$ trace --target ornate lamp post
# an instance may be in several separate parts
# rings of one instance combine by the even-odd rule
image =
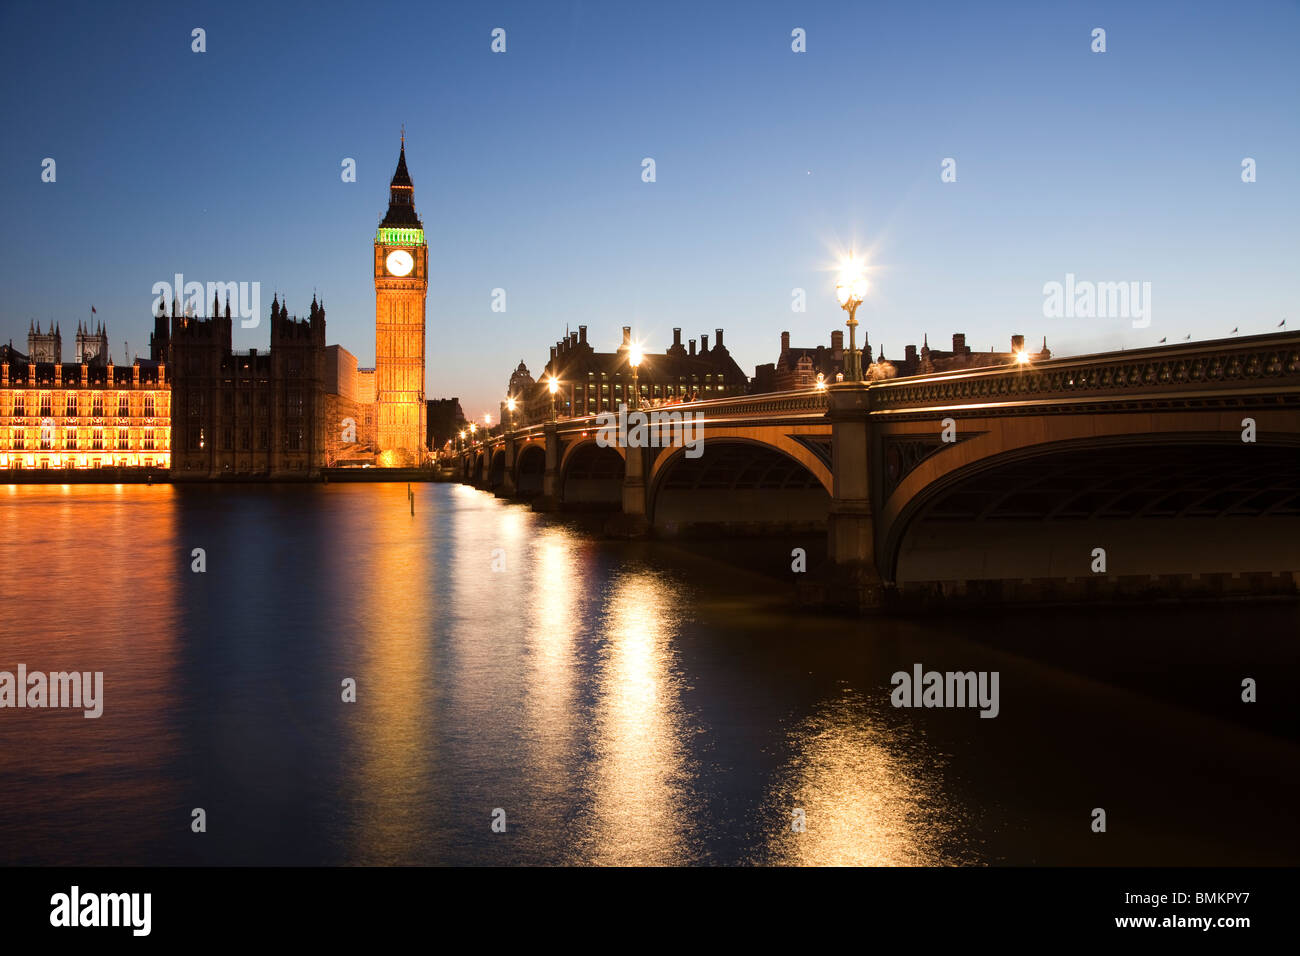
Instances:
[[[549,378],[548,388],[551,398],[551,421],[555,423],[558,419],[556,404],[556,399],[559,389],[559,383],[553,375]]]
[[[861,382],[863,378],[860,357],[856,348],[855,330],[858,324],[856,317],[856,310],[863,300],[867,290],[867,280],[865,276],[863,263],[851,254],[842,264],[839,279],[836,285],[836,294],[842,308],[850,314],[847,323],[850,334],[848,359],[846,363],[845,380],[852,382]]]
[[[631,344],[629,352],[629,360],[632,370],[632,395],[631,410],[637,410],[639,403],[639,394],[638,369],[643,357],[642,352],[638,344]]]

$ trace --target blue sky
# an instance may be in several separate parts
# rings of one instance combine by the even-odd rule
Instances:
[[[275,290],[303,315],[315,290],[326,302],[329,340],[374,363],[372,245],[405,122],[415,201],[430,243],[427,384],[430,397],[459,395],[468,415],[494,410],[517,360],[538,371],[566,325],[587,324],[596,347],[613,348],[625,323],[652,349],[724,327],[729,348],[745,370],[775,359],[783,329],[799,344],[825,343],[844,320],[833,293],[837,249],[870,250],[873,290],[858,315],[874,344],[894,356],[925,333],[939,346],[960,330],[975,347],[1005,346],[1014,331],[1066,353],[1253,332],[1299,323],[1300,10],[1295,3],[1223,4],[512,3],[6,4],[0,10],[3,146],[0,150],[0,337],[24,348],[29,321],[60,320],[69,358],[71,331],[95,304],[115,351],[146,352],[153,284],[180,272],[197,281],[260,281],[265,315]],[[1152,325],[1136,330],[1128,319],[1044,318],[1042,286],[1070,273],[1082,280],[1151,282]],[[267,322],[236,332],[236,347],[266,347]],[[507,53],[490,52],[492,28],[507,30]],[[190,30],[206,29],[207,53],[191,53]],[[1090,52],[1092,28],[1106,29],[1107,52]],[[57,160],[57,182],[41,183],[42,158]],[[1256,159],[1258,182],[1241,182],[1242,158]],[[940,182],[940,162],[956,159],[957,182]],[[357,183],[341,182],[343,158],[357,160]],[[792,312],[792,288],[807,289],[807,312]],[[641,182],[642,158],[655,158],[657,182]],[[793,28],[807,31],[807,53],[791,52]],[[492,289],[506,289],[507,312],[491,312]]]

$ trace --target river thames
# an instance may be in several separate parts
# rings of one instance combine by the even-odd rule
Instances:
[[[416,485],[413,517],[404,483],[298,486],[0,485],[5,602],[0,670],[104,672],[103,716],[87,720],[79,710],[0,709],[0,862],[11,864],[511,864],[1223,865],[1300,863],[1300,829],[1293,807],[1300,765],[1296,604],[1142,605],[1117,608],[1022,608],[907,618],[849,618],[815,614],[796,605],[790,548],[818,540],[606,541],[578,519],[541,515],[461,485]],[[975,708],[893,708],[890,675],[916,667],[1000,673],[998,717],[984,720]],[[1241,702],[1242,678],[1259,681],[1259,702]],[[1092,809],[1106,809],[1107,832],[1092,833]],[[191,832],[193,809],[206,811],[206,833]],[[344,680],[356,681],[356,703],[343,702]],[[194,549],[203,549],[206,571],[192,571]]]

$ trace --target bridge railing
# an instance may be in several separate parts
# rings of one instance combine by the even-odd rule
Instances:
[[[805,415],[812,418],[820,418],[829,407],[827,393],[825,389],[802,389],[797,390],[740,396],[658,406],[654,408],[642,407],[642,412],[689,413],[702,415],[705,422],[725,419],[778,417],[786,419]],[[556,424],[561,433],[590,430],[598,427],[598,414],[573,417],[560,417]],[[515,428],[511,433],[518,439],[536,438],[543,435],[547,423],[538,423]],[[488,448],[498,448],[504,441],[503,436],[494,436],[485,443]]]
[[[1282,333],[1192,345],[1143,349],[1128,352],[1056,359],[1039,363],[902,378],[873,383],[870,395],[871,411],[1005,402],[1018,404],[1042,399],[1109,397],[1136,394],[1157,396],[1161,393],[1212,391],[1258,384],[1261,389],[1276,389],[1279,384],[1291,383],[1300,388],[1300,334]]]

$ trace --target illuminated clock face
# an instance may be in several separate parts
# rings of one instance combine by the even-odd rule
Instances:
[[[386,260],[387,271],[392,275],[401,277],[409,274],[413,268],[414,262],[410,253],[399,249],[389,253]]]

